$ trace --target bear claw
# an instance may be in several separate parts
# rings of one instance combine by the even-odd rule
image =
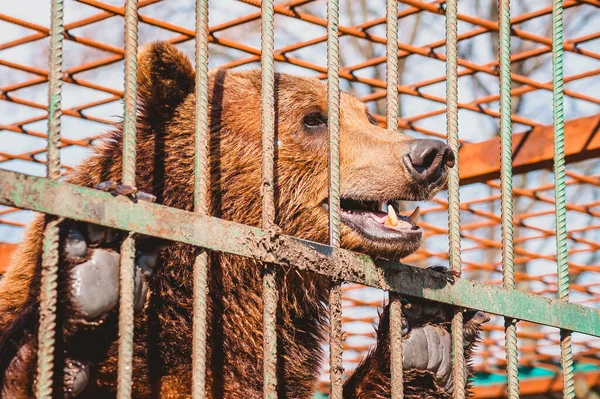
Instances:
[[[448,282],[453,284],[454,283],[454,279],[460,277],[461,275],[461,271],[459,270],[451,269],[447,266],[443,265],[436,265],[427,267],[430,270],[432,270],[443,274]]]
[[[81,258],[85,257],[87,253],[87,245],[83,236],[79,231],[75,230],[70,230],[67,235],[65,241],[65,245],[64,250],[66,255],[70,257]]]
[[[75,398],[83,392],[89,382],[90,372],[89,365],[74,359],[67,359],[65,363],[64,372],[64,386],[65,398]]]

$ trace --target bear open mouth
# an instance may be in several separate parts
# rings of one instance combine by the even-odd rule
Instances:
[[[422,235],[422,229],[417,225],[420,214],[420,208],[418,207],[408,216],[401,215],[398,210],[396,200],[377,202],[378,201],[358,200],[348,199],[342,198],[340,202],[341,211],[340,215],[342,222],[365,238],[376,241],[396,241],[419,237]],[[326,202],[324,207],[328,208]]]

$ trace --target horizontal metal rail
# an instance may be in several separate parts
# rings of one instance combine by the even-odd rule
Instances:
[[[385,260],[374,261],[371,257],[354,252],[283,235],[272,237],[264,230],[161,205],[142,202],[134,203],[126,198],[114,197],[110,194],[87,188],[18,173],[0,170],[0,204],[7,205],[148,235],[242,256],[251,257],[267,262],[315,272],[329,276],[407,295],[475,309],[512,318],[551,326],[600,337],[600,312],[596,309],[464,279],[457,279],[452,283],[440,273]]]

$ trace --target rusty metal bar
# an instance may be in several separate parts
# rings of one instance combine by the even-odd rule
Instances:
[[[554,163],[556,226],[556,240],[558,283],[558,295],[560,300],[569,302],[569,275],[567,229],[565,156],[564,131],[564,94],[563,71],[563,0],[554,0],[552,16],[552,56],[554,139]],[[575,399],[574,374],[572,352],[571,332],[561,328],[561,359],[563,387],[563,399]]]
[[[458,131],[458,65],[457,0],[448,0],[446,4],[445,12],[446,16],[446,102],[447,106],[446,113],[447,135],[448,144],[456,156],[456,162],[454,167],[449,169],[448,178],[448,187],[449,207],[448,211],[449,235],[449,257],[451,270],[460,273],[462,267],[461,263],[460,208],[459,186]],[[463,338],[463,311],[457,308],[452,321],[452,342],[453,376],[454,386],[453,395],[454,399],[464,399],[466,386],[465,375],[465,366]]]
[[[275,94],[274,53],[274,0],[264,0],[261,5],[261,75],[262,83],[261,96],[262,158],[262,183],[261,187],[262,199],[262,227],[274,237],[277,233],[276,221],[274,176],[275,168]],[[278,395],[277,388],[277,342],[276,317],[278,298],[276,283],[276,270],[273,264],[267,263],[264,270],[263,281],[263,345],[264,349],[263,356],[263,394],[265,399],[276,399]]]
[[[291,10],[279,5],[275,7],[275,12],[289,17],[293,17],[316,25],[327,26],[327,21],[321,18],[295,10]],[[398,42],[398,48],[407,52],[443,61],[448,62],[447,55],[434,52],[427,46],[423,46],[419,47],[401,42]],[[353,27],[339,26],[339,32],[345,34],[359,38],[366,39],[376,43],[385,44],[385,38],[362,31]],[[497,77],[497,71],[493,68],[477,64],[461,58],[457,57],[456,63],[462,67],[470,69]],[[513,81],[523,84],[550,91],[552,90],[552,85],[546,84],[542,84],[524,76],[517,74],[511,74]],[[570,96],[595,103],[600,103],[600,99],[565,90],[564,92]],[[376,79],[365,79],[345,72],[340,74],[352,81],[375,82],[384,86],[384,82],[380,82]],[[317,70],[308,63],[288,56],[280,56],[289,63]],[[239,0],[245,3],[257,6],[260,6],[260,1],[256,0]],[[491,112],[489,110],[479,108],[474,111],[485,113]],[[413,89],[414,95],[424,95]],[[427,3],[421,3],[421,6],[427,5]],[[446,5],[446,10],[450,8]]]
[[[545,8],[537,11],[519,16],[513,19],[516,22],[521,22],[537,16],[544,15],[548,12]],[[101,3],[89,0],[85,0],[84,3],[89,4],[102,9],[109,9],[117,15],[123,14],[123,8],[116,8],[116,11],[113,11],[113,7],[104,5]],[[86,64],[86,68],[71,68],[68,74],[77,73],[83,70],[89,70],[90,67],[105,65],[105,61],[103,61]],[[161,21],[152,21],[148,19],[147,22],[150,24],[155,24],[166,29],[173,29],[178,28]],[[570,1],[565,2],[565,7],[571,7],[581,3]],[[113,56],[106,59],[109,62],[115,62],[121,57],[117,56]],[[426,46],[427,48],[431,49],[438,45],[439,41]],[[15,18],[11,19],[9,16],[7,19],[14,23],[24,24],[26,22],[20,21],[11,21]],[[422,131],[428,134],[434,134],[434,132],[429,132],[423,129],[417,128],[417,131]],[[169,41],[178,42],[182,41],[181,37],[179,37]],[[403,124],[403,127],[407,128],[411,128],[410,125]],[[484,28],[478,28],[484,32],[488,30]],[[145,4],[153,2],[141,2],[140,5]],[[185,37],[193,37],[193,33],[192,33]],[[574,41],[569,41],[571,44],[576,45]],[[415,88],[419,87],[419,83],[413,87],[415,87]],[[144,16],[141,20],[146,20]],[[243,23],[243,19],[238,22]],[[177,31],[182,30],[180,29],[182,28],[174,30]],[[380,57],[383,61],[385,57]],[[551,7],[548,8],[551,12]],[[34,28],[38,28],[36,25]],[[458,37],[460,39],[462,35]],[[352,79],[352,76],[348,77]],[[289,61],[293,63],[292,60]]]
[[[502,244],[503,286],[508,290],[514,290],[515,286],[514,265],[513,203],[512,182],[512,158],[511,83],[510,36],[511,32],[510,15],[510,0],[502,0],[498,2],[499,28],[500,97],[500,109],[501,169],[501,216]],[[519,399],[517,328],[516,327],[517,320],[505,317],[505,338],[507,370],[507,391],[509,399]]]
[[[525,133],[512,133],[512,143],[513,175],[526,173],[535,170],[552,167],[554,153],[551,145],[554,129],[552,125],[537,127]],[[501,169],[500,158],[500,141],[498,137],[478,143],[465,143],[460,149],[459,154],[463,162],[460,172],[460,185],[467,185],[499,178]],[[565,143],[565,162],[570,163],[600,157],[600,114],[571,120],[565,123],[564,127]]]
[[[144,16],[141,20],[150,24],[174,31],[190,37],[192,36],[187,30],[168,23]],[[301,61],[292,57],[283,57],[284,50],[280,49],[275,53],[278,60],[290,62],[290,63],[314,70],[321,70],[318,66]],[[301,13],[297,15],[295,10],[289,10],[282,6],[277,6],[276,11],[288,16],[295,17],[302,19],[305,14]],[[528,19],[528,15],[535,16],[542,15],[552,10],[548,7],[548,11],[545,9],[514,18],[514,22],[521,22]],[[234,42],[230,41],[219,40],[218,43],[252,53],[251,48],[244,47]],[[351,71],[356,68],[344,68],[344,73],[340,73],[347,79],[367,82],[368,80],[363,79],[346,72]],[[104,5],[93,0],[82,0],[83,2],[105,10],[112,9],[118,10],[117,8]],[[425,46],[430,52],[433,48],[443,45],[443,41],[439,41]],[[420,8],[427,7],[429,12],[436,9],[425,3],[418,3]],[[232,22],[227,26],[233,26],[237,24],[242,23],[248,19],[242,18]],[[495,116],[493,111],[480,109],[473,107],[473,111],[485,112]],[[473,31],[479,34],[487,32],[488,28],[480,28]],[[317,19],[316,22],[310,19],[311,22],[326,25],[324,20]],[[565,92],[577,98],[584,98],[576,93]],[[260,6],[261,2],[255,1],[250,1],[251,5]],[[569,7],[579,4],[576,2],[566,2]],[[482,22],[487,26],[496,23],[494,21]],[[367,24],[363,24],[356,27],[362,30],[363,25],[365,28],[371,25]],[[257,56],[255,55],[250,57],[248,62],[255,61]],[[472,37],[467,34],[464,34],[458,37],[459,40],[464,37]],[[413,53],[408,51],[403,50],[403,56]],[[416,90],[411,90],[412,95],[420,95]],[[228,66],[241,65],[237,62],[228,64]],[[551,91],[551,85],[547,83],[546,88]],[[376,39],[383,42],[383,38],[371,38],[374,40]],[[515,119],[515,122],[524,123],[524,121],[519,121]],[[291,2],[288,6],[292,7],[294,6]],[[418,83],[414,88],[420,87]],[[521,119],[517,116],[513,116],[514,118]],[[525,124],[535,125],[530,122]],[[344,34],[346,28],[344,28],[342,34]],[[380,57],[383,61],[386,57]],[[119,11],[112,11],[117,14]],[[313,43],[312,40],[306,43]],[[576,44],[569,42],[569,45]],[[491,66],[486,64],[484,67]],[[411,128],[409,125],[407,128]],[[459,17],[464,18],[464,16]]]
[[[512,24],[521,23],[535,17],[543,16],[552,12],[552,6],[528,13],[522,14],[511,19]],[[551,51],[551,45],[537,49],[524,51],[515,55],[513,61],[520,60]],[[353,72],[366,67],[380,64],[385,61],[385,57],[376,57],[367,61],[350,67],[346,67],[345,70]],[[478,28],[458,35],[458,41],[467,40],[490,31],[485,28]],[[411,85],[413,88],[421,88],[428,85],[445,81],[445,76],[441,76],[433,79]],[[425,45],[432,51],[445,45],[445,38]],[[569,40],[568,42],[575,46],[591,35],[587,35],[581,38]],[[568,1],[564,3],[564,8],[582,5],[577,1]],[[421,9],[416,7],[412,7],[402,11],[399,15],[405,12],[404,17],[410,10],[410,15]],[[474,73],[474,70],[465,69],[458,73],[461,76]],[[412,53],[405,51],[401,51],[398,58],[404,58]],[[373,93],[371,98],[381,98],[385,93]],[[484,66],[498,66],[498,61],[494,60]],[[357,25],[356,28],[363,29],[369,22],[362,25]],[[437,4],[433,2],[428,4],[433,4],[441,8],[442,4]],[[436,3],[444,3],[444,1],[440,0]],[[489,21],[495,23],[495,21]]]
[[[241,256],[252,257],[258,260],[315,272],[388,291],[401,292],[405,295],[481,310],[487,312],[600,337],[600,314],[596,309],[562,301],[488,285],[457,278],[454,284],[448,284],[438,273],[399,263],[373,259],[368,256],[346,250],[283,235],[279,235],[275,241],[269,239],[269,234],[264,230],[186,211],[140,201],[136,203],[96,190],[18,173],[0,170],[0,204],[46,213],[62,217],[153,236]],[[341,261],[345,266],[340,274],[338,266]],[[103,212],[90,212],[99,208]]]
[[[125,14],[125,66],[123,144],[123,172],[122,184],[135,187],[137,117],[137,57],[138,35],[138,0],[127,0]],[[132,391],[133,356],[134,324],[134,272],[135,250],[135,236],[133,232],[129,232],[127,237],[121,245],[120,270],[119,330],[117,399],[127,399],[131,397]]]
[[[340,111],[339,66],[340,62],[339,47],[339,0],[327,0],[327,73],[328,107],[329,157],[329,235],[330,245],[337,248],[340,244]],[[329,301],[329,316],[330,322],[329,341],[330,357],[330,399],[341,399],[343,394],[343,363],[342,359],[343,349],[342,314],[342,279],[334,278],[331,282]]]
[[[386,0],[386,7],[386,123],[387,129],[393,133],[397,133],[399,105],[398,78],[398,4],[396,0]],[[389,292],[390,344],[391,362],[390,366],[391,378],[391,399],[402,399],[404,395],[403,370],[402,333],[402,306],[401,297],[398,293]]]
[[[44,233],[39,301],[39,327],[38,331],[37,380],[35,388],[36,398],[49,399],[53,397],[53,380],[55,364],[56,321],[59,249],[59,226],[60,219],[46,214],[46,224]],[[54,182],[60,178],[60,143],[62,88],[62,75],[64,28],[64,5],[63,0],[53,0],[51,4],[50,39],[50,46],[48,88],[47,177]]]
[[[208,109],[209,105],[208,87],[209,83],[208,72],[208,41],[209,13],[208,0],[196,0],[196,46],[195,133],[194,204],[194,211],[201,215],[207,215],[209,211],[209,183],[210,173],[208,157],[208,148],[210,130]],[[192,363],[192,399],[204,399],[206,395],[207,310],[208,274],[209,261],[207,252],[204,250],[195,258],[194,271],[193,334]]]
[[[457,19],[475,25],[479,25],[490,31],[498,31],[499,28],[496,22],[473,16],[462,14],[457,14]],[[511,31],[516,37],[536,43],[546,45],[551,45],[552,43],[551,39],[544,36],[542,36],[513,27]],[[435,4],[426,3],[416,0],[401,0],[403,3],[429,11],[438,14],[442,12]],[[582,49],[568,43],[564,48],[568,51],[584,55],[590,58],[596,59],[600,59],[600,54],[590,51],[586,49]]]
[[[495,94],[481,97],[463,105],[466,110],[473,106],[482,106],[499,100],[500,96]],[[551,47],[547,48],[539,49],[523,52],[511,57],[511,62],[522,61],[526,58],[551,52]],[[404,123],[413,123],[420,120],[445,113],[445,109],[441,109],[428,112],[411,117],[403,118]],[[564,83],[599,75],[600,69],[593,70],[571,75],[564,78]],[[511,96],[515,97],[538,90],[531,86],[524,85],[511,90]],[[440,80],[443,81],[441,77],[422,82],[414,86],[415,89],[420,89],[423,87],[428,86]],[[380,93],[376,93],[363,97],[363,101],[371,101],[380,97]],[[459,72],[459,77],[473,75],[476,71],[464,69]],[[523,119],[515,115],[511,115],[511,119],[516,122]],[[491,66],[499,65],[497,61],[485,64]],[[576,43],[577,38],[570,41]],[[551,84],[551,81],[543,83],[545,84]],[[522,58],[517,57],[522,56]]]

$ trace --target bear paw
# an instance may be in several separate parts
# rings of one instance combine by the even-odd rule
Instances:
[[[64,239],[62,248],[64,261],[68,264],[69,300],[72,306],[70,317],[73,321],[85,324],[92,324],[101,322],[105,316],[117,306],[119,299],[120,256],[119,251],[120,244],[125,236],[124,232],[102,226],[78,222],[67,221],[60,225]],[[141,311],[145,305],[148,294],[147,278],[151,276],[158,259],[159,251],[165,248],[164,241],[141,235],[137,240],[137,248],[134,279],[135,283],[134,298],[134,308],[136,312]],[[117,195],[129,196],[134,200],[155,201],[155,196],[139,191],[134,187],[122,185],[110,181],[98,184],[96,188]]]

